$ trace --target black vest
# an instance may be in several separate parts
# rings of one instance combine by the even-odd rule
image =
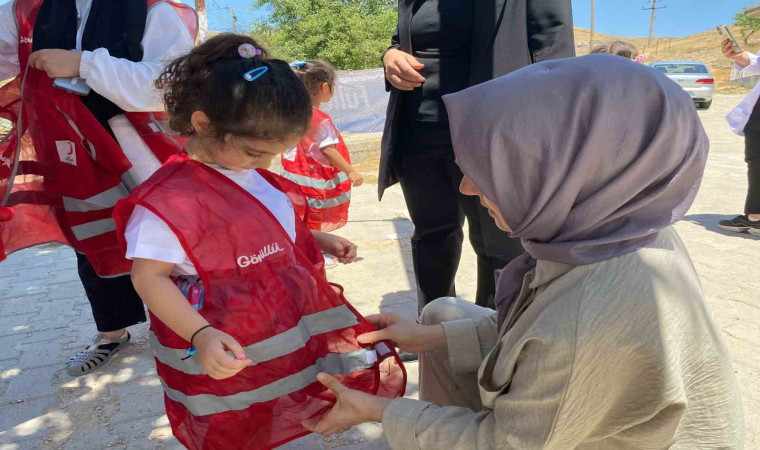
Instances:
[[[93,0],[85,26],[81,42],[83,51],[92,51],[99,48],[106,48],[112,57],[121,58],[136,62],[142,61],[143,53],[141,44],[147,18],[147,0]],[[33,50],[50,49],[60,49],[71,50],[76,48],[76,40],[78,25],[78,16],[75,0],[45,0],[41,6],[34,26],[33,43]],[[110,131],[107,121],[113,117],[124,112],[113,103],[92,90],[89,95],[81,98],[85,105],[105,128]]]

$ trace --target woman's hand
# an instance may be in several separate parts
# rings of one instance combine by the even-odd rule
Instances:
[[[214,328],[207,328],[200,331],[196,336],[194,340],[194,344],[197,350],[197,355],[200,359],[204,372],[214,379],[223,379],[231,377],[235,375],[243,369],[254,362],[246,357],[243,348],[236,342],[234,338],[223,332]],[[228,351],[237,356],[234,358],[228,353]]]
[[[383,65],[385,68],[385,77],[395,88],[405,91],[410,91],[421,86],[425,79],[418,71],[425,66],[410,54],[397,49],[391,49],[386,52],[383,58]]]
[[[735,51],[735,47],[733,43],[730,39],[725,39],[722,43],[722,52],[724,56],[734,61],[743,68],[749,66],[751,62],[746,52],[739,52]]]
[[[384,313],[365,317],[378,330],[357,336],[359,342],[365,344],[374,343],[385,340],[393,342],[396,347],[409,352],[417,353],[446,348],[446,342],[444,329],[442,325],[422,325],[393,313]]]
[[[362,174],[358,171],[357,170],[353,170],[347,174],[351,182],[353,187],[357,187],[362,185],[363,183],[363,178]]]
[[[315,231],[311,231],[321,250],[326,253],[337,257],[339,262],[343,264],[348,264],[356,261],[357,257],[357,246],[346,239],[338,236],[323,232]]]
[[[29,66],[47,73],[48,77],[53,78],[80,77],[80,71],[81,53],[67,50],[55,49],[44,49],[32,53],[29,57]]]
[[[337,379],[325,373],[320,373],[317,377],[318,381],[328,388],[336,396],[337,401],[329,413],[320,421],[304,421],[303,426],[311,431],[328,436],[332,434],[345,431],[352,426],[366,422],[381,422],[384,410],[390,399],[378,397],[359,391],[353,390],[342,385]]]

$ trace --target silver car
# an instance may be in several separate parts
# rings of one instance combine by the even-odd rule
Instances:
[[[700,62],[678,61],[661,61],[652,63],[650,66],[656,70],[664,74],[677,83],[690,95],[697,106],[705,109],[709,109],[712,103],[714,88],[714,79],[706,65]]]

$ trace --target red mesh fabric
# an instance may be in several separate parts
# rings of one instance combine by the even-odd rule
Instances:
[[[347,303],[340,287],[329,284],[325,277],[321,253],[305,223],[297,219],[297,237],[294,243],[267,209],[236,184],[212,169],[188,158],[174,157],[150,179],[117,205],[115,216],[119,231],[123,232],[132,210],[138,204],[151,210],[169,224],[197,269],[206,289],[204,306],[199,312],[214,326],[231,335],[244,347],[257,345],[287,333],[308,317],[314,318],[343,309],[351,321],[326,332],[308,334],[303,343],[276,357],[262,360],[225,380],[214,380],[200,372],[194,373],[176,356],[169,360],[156,353],[157,371],[167,389],[166,408],[175,436],[187,447],[193,449],[244,448],[271,448],[308,433],[302,425],[303,420],[321,418],[333,405],[336,399],[315,379],[316,369],[303,383],[288,387],[274,398],[257,401],[250,394],[271,389],[310,369],[326,358],[345,355],[363,349],[355,337],[374,328]],[[336,373],[338,378],[351,388],[391,398],[403,395],[406,379],[404,368],[393,350],[388,350],[367,366]],[[155,317],[151,317],[151,328],[160,346],[175,351],[182,351],[190,345]],[[266,171],[259,171],[268,181],[288,195],[302,219],[306,217],[305,201],[297,186]],[[246,255],[261,255],[264,248],[277,249],[256,261]],[[198,403],[210,408],[209,413],[191,413]],[[179,392],[183,399],[179,400],[173,392]],[[243,404],[231,399],[243,398]]]
[[[102,276],[128,273],[130,266],[119,246],[111,216],[115,200],[86,202],[121,185],[121,176],[132,167],[115,140],[97,121],[76,95],[54,88],[52,80],[43,72],[30,68],[0,89],[0,116],[15,125],[0,141],[0,250],[0,262],[10,253],[30,246],[53,241],[64,243],[87,255],[97,273]],[[181,151],[181,144],[152,127],[156,119],[152,113],[127,113],[128,117],[161,162]],[[25,0],[16,3],[16,17],[19,27],[19,66],[25,69],[32,50],[32,37],[36,15],[43,0]],[[193,11],[187,7],[169,2],[186,19]],[[64,197],[72,200],[75,206],[65,206]],[[149,7],[157,0],[148,0]],[[197,29],[194,22],[191,34]]]
[[[350,193],[352,185],[351,180],[346,180],[332,188],[324,189],[308,185],[315,182],[333,180],[342,173],[339,169],[323,162],[317,161],[313,156],[313,151],[319,151],[319,149],[314,149],[317,132],[324,122],[328,122],[331,127],[335,128],[330,117],[314,107],[312,118],[309,129],[297,146],[297,151],[293,160],[286,159],[283,155],[281,162],[284,172],[299,176],[294,182],[300,186],[303,193],[307,198],[318,203],[340,198]],[[334,206],[324,207],[312,207],[307,225],[309,229],[321,231],[332,231],[344,226],[347,222],[350,201],[346,198],[346,201]],[[339,139],[339,143],[336,147],[341,156],[350,164],[350,157],[348,149],[339,132],[335,129]],[[299,177],[307,177],[306,181]]]

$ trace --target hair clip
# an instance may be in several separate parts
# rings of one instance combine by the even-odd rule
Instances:
[[[304,68],[307,64],[307,62],[303,61],[295,61],[291,63],[290,64],[291,67],[295,67],[300,69]]]
[[[238,52],[241,57],[247,59],[253,58],[253,57],[262,55],[262,50],[255,47],[249,43],[242,43],[238,48]]]
[[[250,82],[255,80],[262,76],[263,75],[269,70],[269,66],[263,66],[249,71],[244,74],[243,77],[245,80]]]

